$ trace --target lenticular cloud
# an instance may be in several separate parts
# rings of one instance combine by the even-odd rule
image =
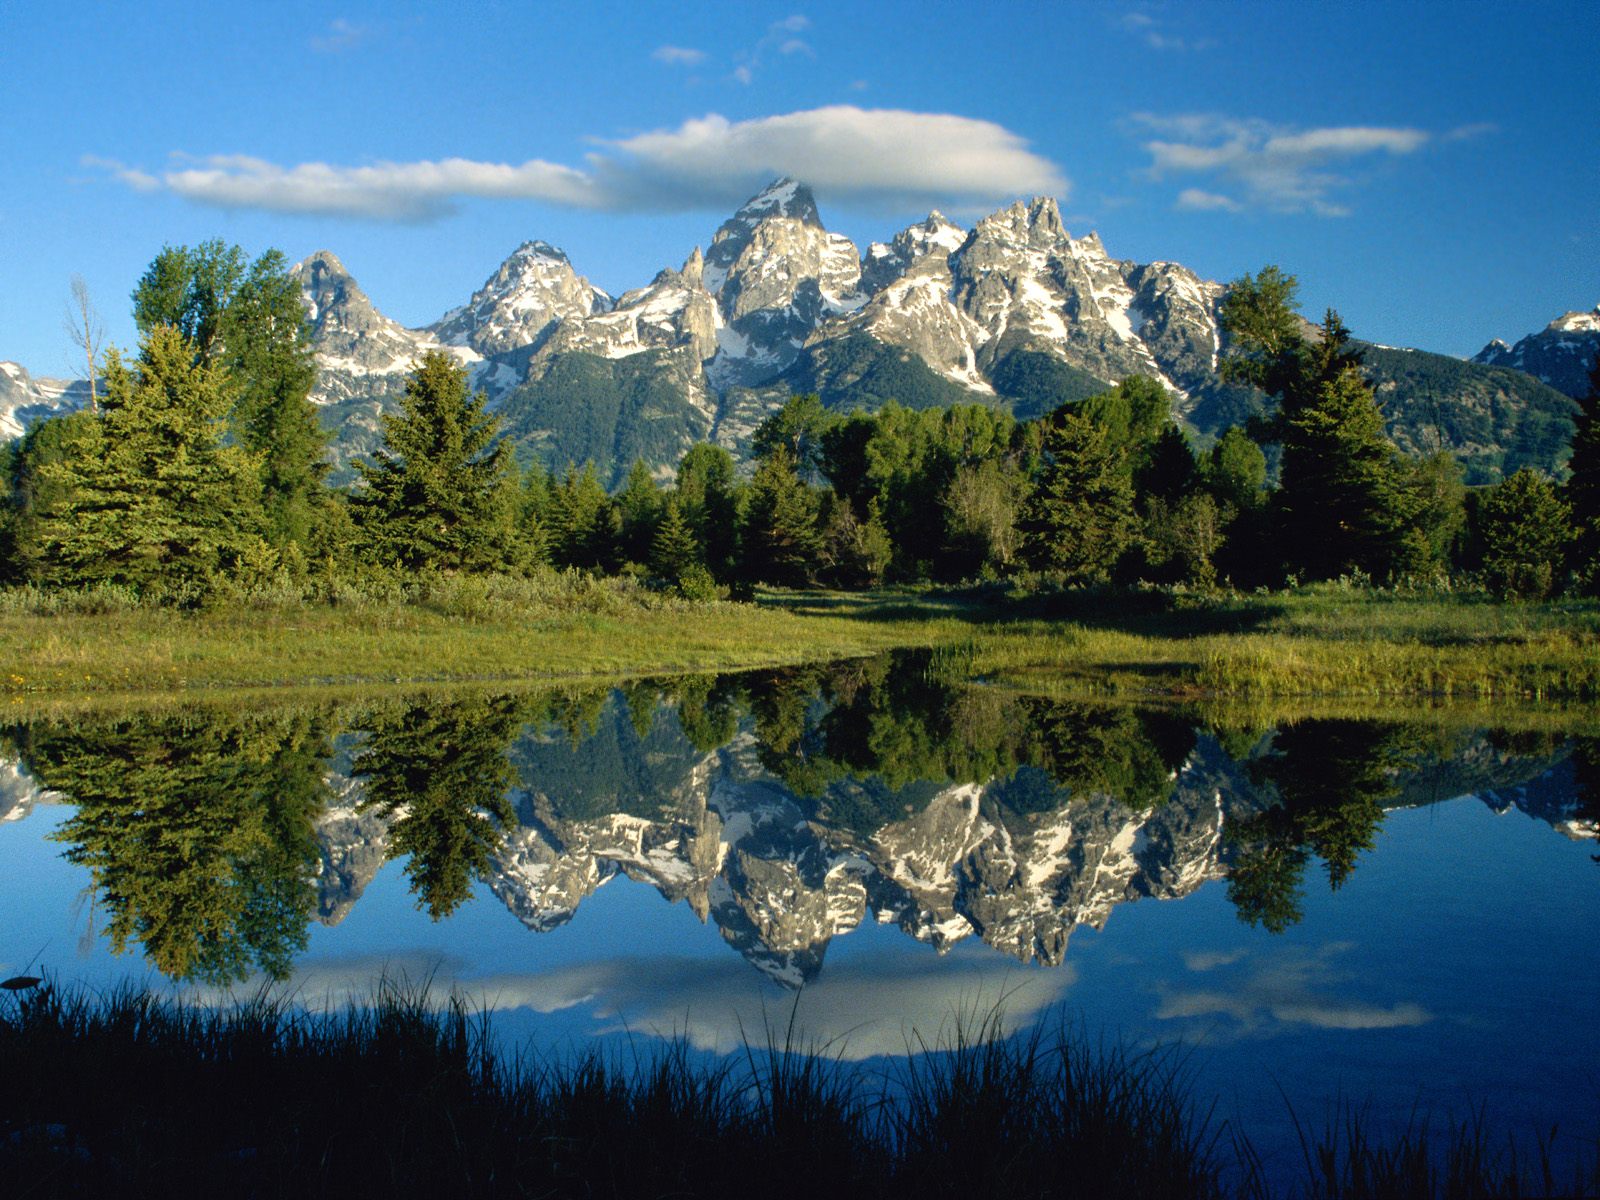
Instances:
[[[229,154],[176,162],[164,172],[150,172],[97,158],[84,162],[108,168],[120,181],[143,190],[165,190],[213,207],[405,222],[432,221],[448,215],[466,198],[522,199],[593,210],[666,211],[721,207],[739,201],[776,174],[800,177],[835,203],[977,203],[1031,193],[1066,194],[1070,184],[1053,164],[1031,151],[1024,139],[995,123],[956,115],[836,106],[735,122],[715,114],[621,140],[596,139],[581,168],[533,158],[518,164],[454,159],[347,166],[314,162],[287,165]]]

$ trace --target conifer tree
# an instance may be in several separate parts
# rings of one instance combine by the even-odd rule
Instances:
[[[591,571],[610,571],[616,566],[618,537],[620,525],[616,507],[599,481],[592,462],[586,462],[581,472],[570,463],[562,480],[552,487],[549,502],[551,558],[556,566]]]
[[[798,477],[793,459],[786,447],[776,445],[762,462],[751,481],[743,541],[745,575],[748,579],[795,587],[807,585],[818,562],[821,542],[817,524],[817,501],[809,488]]]
[[[681,512],[676,497],[669,497],[654,534],[648,560],[652,572],[659,578],[675,585],[681,582],[690,570],[700,564],[700,556],[693,532]]]
[[[1026,503],[1019,523],[1026,557],[1037,569],[1059,573],[1072,583],[1104,581],[1130,539],[1134,522],[1132,488],[1122,460],[1109,446],[1105,428],[1072,411],[1057,410],[1045,435],[1045,467]]]
[[[1575,536],[1572,545],[1573,569],[1586,592],[1592,595],[1600,592],[1600,356],[1590,369],[1588,391],[1579,404],[1569,462],[1570,476],[1564,488],[1564,499],[1570,507]]]
[[[363,544],[372,561],[412,570],[477,571],[506,569],[515,565],[518,556],[510,492],[516,490],[509,447],[496,439],[497,421],[485,413],[486,395],[469,393],[466,369],[441,351],[425,353],[408,380],[399,413],[384,416],[384,444],[375,463],[357,464],[364,485],[352,501]]]
[[[1284,423],[1282,481],[1277,498],[1283,539],[1292,565],[1311,578],[1330,578],[1356,569],[1374,577],[1387,574],[1398,562],[1407,516],[1406,493],[1396,450],[1387,439],[1373,393],[1356,368],[1348,366],[1320,386],[1315,397],[1297,408]]]
[[[222,444],[223,420],[229,401],[220,369],[195,361],[188,343],[173,329],[162,326],[145,337],[140,358],[130,370],[113,350],[107,360],[102,415],[79,425],[71,448],[59,459],[39,467],[41,493],[50,500],[34,513],[33,535],[39,581],[74,587],[104,581],[144,588],[206,588],[260,543],[261,517],[257,461],[240,447]]]
[[[676,493],[680,511],[692,529],[706,566],[715,579],[728,581],[734,572],[738,559],[738,531],[740,515],[740,498],[733,459],[725,448],[707,443],[697,443],[686,452],[678,467]]]
[[[629,471],[623,487],[615,498],[620,526],[619,535],[619,552],[625,562],[649,564],[657,524],[661,518],[663,505],[661,490],[643,459],[636,459]]]

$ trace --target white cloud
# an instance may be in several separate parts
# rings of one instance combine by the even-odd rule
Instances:
[[[1236,201],[1225,195],[1206,191],[1198,188],[1188,188],[1180,192],[1175,204],[1178,209],[1194,211],[1220,211],[1239,212],[1242,206]]]
[[[326,32],[310,39],[311,48],[319,53],[332,54],[344,52],[354,48],[371,35],[372,27],[354,23],[344,18],[336,18],[330,24]]]
[[[651,57],[658,62],[674,66],[693,66],[704,62],[706,58],[705,52],[698,49],[671,45],[661,45],[653,51]]]
[[[1197,51],[1211,48],[1216,43],[1212,38],[1191,39],[1168,32],[1161,21],[1146,12],[1135,10],[1121,15],[1114,23],[1122,29],[1137,37],[1151,48],[1160,51]]]
[[[1377,1003],[1335,995],[1332,989],[1346,978],[1337,965],[1338,957],[1350,949],[1349,943],[1332,943],[1311,951],[1287,947],[1253,959],[1245,953],[1185,956],[1190,971],[1218,971],[1242,962],[1248,964],[1234,975],[1232,986],[1201,989],[1182,988],[1165,991],[1154,1015],[1159,1021],[1213,1017],[1231,1018],[1233,1036],[1272,1035],[1286,1026],[1302,1025],[1325,1029],[1362,1030],[1414,1027],[1434,1019],[1426,1009],[1412,1002]]]
[[[740,65],[734,69],[733,74],[734,80],[744,85],[749,85],[753,80],[753,71],[748,65]]]
[[[1413,128],[1354,126],[1298,130],[1256,119],[1239,119],[1209,114],[1166,116],[1135,114],[1133,124],[1158,136],[1143,145],[1152,158],[1147,175],[1156,180],[1187,174],[1211,175],[1242,190],[1242,202],[1217,191],[1188,188],[1179,196],[1178,207],[1224,209],[1251,206],[1283,212],[1311,212],[1327,216],[1346,216],[1350,209],[1330,198],[1334,192],[1352,186],[1354,180],[1334,170],[1335,165],[1377,155],[1400,157],[1416,153],[1433,138],[1428,131]]]
[[[724,1053],[738,1050],[748,1040],[760,1046],[770,1024],[781,1038],[797,995],[760,978],[748,964],[732,956],[720,961],[668,957],[601,960],[543,972],[470,975],[461,961],[416,955],[384,958],[361,956],[307,963],[299,967],[285,990],[307,1009],[333,1011],[370,1001],[382,979],[439,1007],[454,993],[488,1009],[578,1014],[594,1022],[597,1031],[685,1037],[695,1049]],[[909,1046],[947,1042],[959,1020],[969,1031],[986,1017],[996,1017],[1003,1034],[1025,1027],[1060,1002],[1077,979],[1070,966],[1050,970],[1022,968],[985,949],[954,956],[905,955],[870,964],[850,961],[830,966],[798,995],[794,1030],[797,1045],[818,1047],[846,1061],[906,1053]],[[201,993],[213,1003],[225,1002],[234,992]]]
[[[806,181],[831,203],[976,203],[1035,193],[1065,194],[1070,184],[1053,164],[1029,150],[1025,140],[993,122],[946,114],[836,106],[735,122],[714,113],[670,128],[618,140],[599,140],[580,168],[533,158],[518,165],[461,159],[345,166],[317,162],[283,165],[239,154],[178,161],[163,172],[151,173],[110,160],[85,159],[137,190],[163,189],[207,206],[406,222],[432,221],[450,214],[464,197],[533,200],[574,208],[643,211],[678,211],[735,205],[777,175],[791,175]]]

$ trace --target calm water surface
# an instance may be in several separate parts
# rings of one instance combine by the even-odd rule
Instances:
[[[997,1004],[1018,1030],[1053,1021],[1139,1045],[1183,1045],[1201,1104],[1242,1123],[1270,1157],[1296,1154],[1290,1109],[1318,1125],[1339,1100],[1360,1102],[1384,1121],[1485,1110],[1508,1129],[1590,1134],[1600,1125],[1600,844],[1600,741],[1558,724],[1536,733],[1459,726],[1421,712],[1403,720],[1229,718],[1040,698],[938,678],[925,656],[903,655],[791,671],[544,694],[422,696],[346,707],[186,712],[15,725],[0,747],[0,974],[42,968],[61,981],[105,987],[127,980],[208,999],[277,980],[312,1007],[367,997],[384,974],[491,1003],[507,1033],[559,1050],[607,1039],[683,1036],[706,1054],[727,1053],[794,1016],[801,1035],[848,1059],[888,1059]]]

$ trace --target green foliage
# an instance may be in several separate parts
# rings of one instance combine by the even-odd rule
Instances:
[[[1213,446],[1203,468],[1204,482],[1218,501],[1241,511],[1259,508],[1266,500],[1267,463],[1262,450],[1243,428],[1233,425],[1225,431]]]
[[[554,472],[571,463],[592,462],[604,488],[620,485],[631,463],[641,459],[652,467],[674,464],[687,448],[709,434],[709,418],[686,400],[681,387],[681,371],[665,351],[650,351],[614,360],[578,351],[555,355],[542,376],[527,381],[500,402],[499,415],[504,434],[525,461],[537,461]]]
[[[1311,853],[1323,859],[1331,888],[1340,888],[1354,868],[1359,852],[1372,849],[1383,820],[1383,802],[1397,792],[1396,772],[1415,750],[1415,733],[1404,726],[1384,726],[1366,721],[1303,721],[1278,730],[1269,755],[1252,763],[1252,779],[1275,792],[1277,803],[1256,815],[1228,822],[1225,833],[1231,848],[1228,893],[1242,920],[1278,933],[1300,920],[1303,871]]]
[[[473,881],[486,878],[515,814],[506,794],[514,778],[506,752],[524,722],[523,705],[515,698],[496,697],[441,704],[421,701],[376,713],[371,720],[369,738],[354,764],[353,774],[365,782],[361,808],[393,818],[388,853],[391,858],[407,857],[406,873],[419,904],[436,920],[451,913],[470,896]]]
[[[813,481],[821,464],[823,440],[827,432],[837,419],[823,407],[820,397],[814,394],[793,395],[777,412],[764,420],[756,430],[751,443],[751,453],[758,462],[767,460],[777,453],[785,453],[803,480]]]
[[[994,364],[990,371],[990,382],[998,394],[1009,401],[1011,412],[1018,420],[1033,419],[1044,416],[1065,404],[1074,403],[1105,392],[1108,386],[1106,381],[1043,352],[1021,350],[1012,352]]]
[[[1486,493],[1474,515],[1483,547],[1483,567],[1486,583],[1496,595],[1524,599],[1541,599],[1558,587],[1572,533],[1570,510],[1547,479],[1525,467]]]
[[[308,398],[316,373],[299,287],[281,251],[269,250],[250,263],[241,248],[213,240],[196,247],[165,247],[147,270],[133,294],[135,322],[146,337],[162,325],[178,330],[202,363],[222,368],[230,394],[229,429],[234,439],[256,456],[260,465],[266,536],[276,548],[298,545],[304,553],[313,553],[328,501],[323,491],[327,437]]]
[[[943,574],[959,579],[1006,575],[1014,568],[1020,554],[1021,536],[1017,522],[1022,499],[1027,487],[1026,477],[1016,463],[987,456],[976,463],[959,464],[940,501],[945,515],[946,550]]]
[[[1157,381],[1143,376],[1131,376],[1113,388],[1085,399],[1071,410],[1104,429],[1108,448],[1121,460],[1130,476],[1145,469],[1164,433],[1172,425],[1170,397]]]
[[[1219,310],[1219,323],[1230,339],[1231,348],[1221,365],[1225,380],[1247,383],[1271,395],[1288,393],[1296,384],[1301,373],[1300,360],[1307,350],[1296,311],[1298,280],[1270,264],[1254,276],[1247,274],[1230,284]]]
[[[801,481],[786,446],[776,446],[760,464],[749,486],[747,514],[742,539],[743,575],[746,579],[788,586],[803,586],[810,582],[819,559],[821,540],[817,527],[818,503],[815,494]]]
[[[1126,472],[1124,459],[1113,450],[1107,428],[1074,411],[1061,411],[1053,419],[1045,440],[1047,463],[1028,498],[1020,522],[1024,554],[1036,568],[1060,574],[1071,583],[1104,581],[1131,538],[1134,517],[1131,485]]]
[[[692,446],[678,465],[676,495],[680,510],[693,532],[708,571],[718,580],[730,581],[738,563],[738,531],[741,519],[741,500],[732,457],[726,449],[703,442]]]
[[[275,979],[287,978],[294,956],[304,949],[315,899],[316,843],[312,823],[327,801],[322,764],[330,751],[323,721],[305,713],[242,718],[132,716],[109,724],[35,725],[24,738],[24,761],[44,785],[72,797],[73,813],[52,837],[67,844],[66,859],[89,868],[116,953],[138,942],[156,968],[171,978],[233,984],[259,969]]]
[[[107,582],[200,595],[237,566],[259,542],[260,494],[257,460],[238,447],[222,444],[223,424],[229,401],[220,369],[195,360],[188,343],[172,328],[160,325],[145,337],[139,362],[130,371],[113,351],[107,358],[102,416],[59,428],[53,461],[39,461],[32,496],[30,543],[37,580],[52,586],[77,587]]]
[[[661,490],[648,466],[641,460],[636,460],[630,469],[623,488],[614,499],[619,522],[618,553],[623,561],[639,564],[651,563],[652,545],[658,523],[661,519],[664,501]]]
[[[1588,391],[1579,403],[1580,409],[1571,443],[1570,475],[1562,496],[1570,508],[1574,534],[1572,555],[1575,572],[1589,595],[1600,593],[1600,358],[1590,370]]]
[[[819,520],[821,531],[819,575],[823,582],[835,587],[856,588],[872,587],[881,583],[892,556],[891,540],[880,514],[876,499],[869,501],[867,518],[863,521],[857,518],[851,505],[831,491],[825,498]]]
[[[522,556],[516,529],[519,485],[506,444],[496,442],[497,422],[485,412],[486,396],[469,394],[466,369],[441,351],[425,354],[409,377],[399,413],[384,417],[385,443],[377,462],[358,465],[363,484],[351,503],[368,560],[411,570],[488,571],[517,566]]]
[[[1320,386],[1316,398],[1296,407],[1285,421],[1282,483],[1277,497],[1284,543],[1291,565],[1309,579],[1327,579],[1357,570],[1377,578],[1388,575],[1400,560],[1406,510],[1404,481],[1397,455],[1383,434],[1382,421],[1371,391],[1355,368],[1347,367]]]
[[[551,488],[548,509],[548,529],[551,542],[551,559],[558,566],[591,571],[609,571],[617,565],[620,519],[616,507],[601,485],[592,463],[585,463],[581,472],[570,463],[561,481]]]
[[[654,536],[648,560],[652,572],[659,578],[675,586],[680,585],[694,568],[703,566],[693,530],[683,517],[676,497],[669,497]]]

